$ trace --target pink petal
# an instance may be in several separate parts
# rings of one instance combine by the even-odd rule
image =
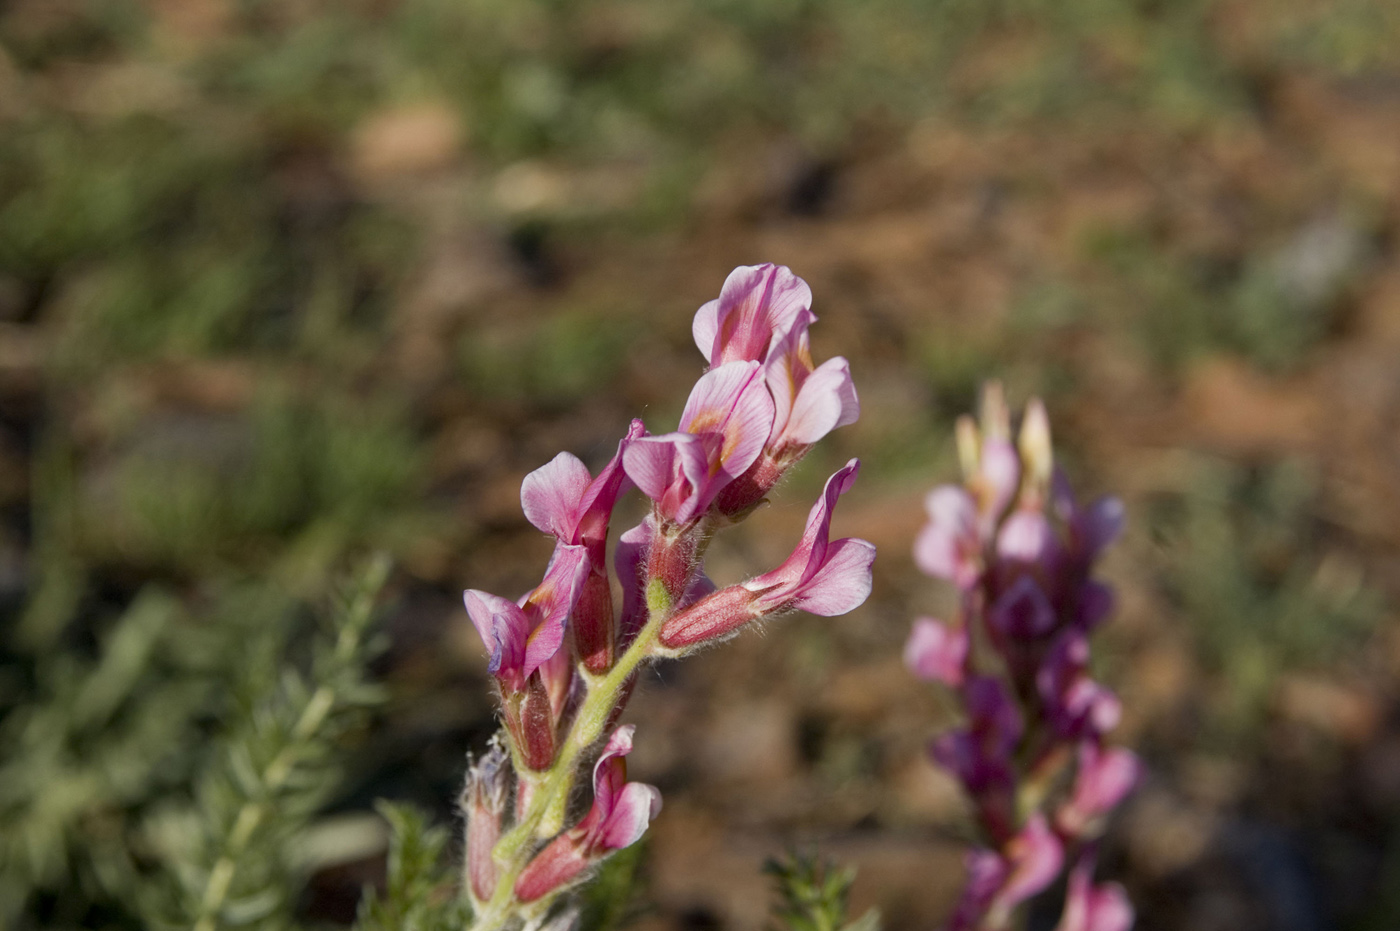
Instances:
[[[970,587],[980,574],[981,542],[978,530],[976,506],[968,492],[959,486],[945,485],[934,489],[925,499],[925,506],[930,518],[916,539],[914,553],[916,565],[926,574],[951,581],[963,588]]]
[[[719,366],[703,375],[692,390],[682,415],[679,430],[715,439],[718,448],[709,451],[709,473],[714,476],[713,489],[708,491],[704,507],[724,485],[743,474],[760,454],[770,435],[774,416],[774,403],[761,375],[760,363],[752,361],[738,361]]]
[[[614,761],[618,763],[632,751],[635,725],[624,725],[617,728],[612,734],[595,764],[593,776],[594,786],[594,804],[604,813],[604,817],[612,810],[614,793],[621,787],[622,780],[617,778],[617,766]],[[625,767],[621,771],[622,778],[625,779]]]
[[[1007,844],[1008,858],[1012,864],[1011,874],[1007,877],[997,897],[999,906],[1008,910],[1045,889],[1059,874],[1064,858],[1062,845],[1047,823],[1043,814],[1037,813],[1030,817],[1021,832]]]
[[[936,619],[924,617],[915,621],[904,651],[904,663],[919,678],[931,681],[939,681],[953,688],[962,684],[969,646],[967,631],[962,627],[953,628]]]
[[[832,542],[827,549],[824,562],[815,574],[801,585],[799,594],[792,607],[820,616],[836,616],[849,612],[865,602],[872,589],[872,565],[877,552],[873,544],[853,537]]]
[[[642,564],[655,531],[651,518],[647,517],[638,525],[622,533],[614,554],[614,570],[622,586],[622,608],[619,628],[625,640],[635,635],[645,623],[647,611],[642,573]]]
[[[709,490],[712,483],[709,470],[709,452],[703,439],[692,434],[679,432],[653,437],[645,437],[632,442],[624,453],[623,464],[627,474],[645,494],[655,502],[664,516],[679,523],[684,523],[699,513],[709,501],[701,496]]]
[[[989,521],[995,521],[1004,511],[1018,489],[1021,469],[1019,457],[1013,444],[1007,439],[989,436],[984,442],[981,457],[980,478],[987,495],[983,502],[983,517]]]
[[[792,408],[790,418],[782,430],[781,439],[785,442],[800,445],[809,445],[817,442],[833,429],[852,423],[858,418],[860,409],[858,399],[847,361],[840,356],[825,362],[814,371],[801,386]]]
[[[784,266],[765,265],[734,268],[726,280],[714,310],[708,312],[709,304],[702,307],[693,326],[693,334],[700,349],[715,366],[738,360],[762,361],[766,355],[773,333],[785,331],[797,313],[811,306],[811,289]]]
[[[1094,862],[1092,855],[1082,855],[1069,876],[1063,914],[1055,931],[1129,931],[1135,918],[1134,911],[1122,887],[1116,883],[1095,887],[1092,881]]]
[[[853,459],[827,479],[822,495],[810,510],[802,538],[788,559],[776,569],[743,583],[750,591],[760,591],[778,586],[796,586],[811,578],[823,564],[826,557],[832,511],[837,500],[852,487],[859,470],[859,460]]]
[[[626,784],[616,798],[612,811],[603,821],[598,838],[598,845],[605,849],[621,849],[631,845],[641,838],[650,822],[659,815],[662,807],[662,799],[659,790],[652,786],[636,782]]]
[[[1018,509],[1005,520],[997,537],[996,548],[999,555],[1005,558],[1026,563],[1046,563],[1053,557],[1058,547],[1053,530],[1042,512],[1022,509]]]
[[[464,594],[464,602],[470,618],[491,654],[488,670],[493,674],[507,674],[518,670],[524,654],[524,643],[530,632],[530,620],[517,604],[507,599],[479,590],[467,590]]]
[[[1112,812],[1136,786],[1142,777],[1143,767],[1136,755],[1123,748],[1102,749],[1091,743],[1086,743],[1081,750],[1079,770],[1077,774],[1072,799],[1073,807],[1088,819]]]
[[[593,479],[588,469],[578,458],[567,452],[561,452],[550,462],[527,475],[522,484],[521,493],[522,508],[529,522],[543,532],[552,534],[566,543],[577,542],[573,539],[583,497]]]
[[[559,545],[556,549],[554,559],[543,581],[524,601],[522,608],[531,615],[535,625],[526,642],[521,665],[521,674],[527,678],[542,664],[557,653],[563,642],[566,621],[576,601],[581,584],[588,571],[587,551],[583,546]]]
[[[816,316],[804,310],[797,315],[788,329],[777,334],[764,362],[765,381],[775,401],[775,415],[770,446],[774,446],[790,420],[794,404],[802,386],[813,371],[810,354],[808,329]]]
[[[720,299],[714,299],[703,304],[698,310],[693,320],[692,329],[693,338],[699,350],[712,365],[719,352],[715,342],[719,327]],[[732,276],[741,269],[736,269]]]

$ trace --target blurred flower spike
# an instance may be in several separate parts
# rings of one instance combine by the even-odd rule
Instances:
[[[1096,559],[1123,528],[1122,504],[1109,497],[1081,506],[1054,460],[1049,418],[1038,399],[1028,405],[1016,433],[999,385],[985,388],[980,419],[961,418],[956,433],[963,484],[937,487],[926,497],[927,523],[914,544],[915,563],[928,575],[951,582],[959,592],[959,616],[953,624],[929,617],[916,620],[905,650],[905,663],[916,676],[954,690],[966,723],[932,742],[930,755],[960,781],[972,802],[986,846],[970,853],[965,891],[946,927],[947,931],[999,931],[1018,926],[1017,907],[1055,882],[1066,862],[1074,860],[1059,931],[1128,931],[1134,911],[1121,887],[1093,885],[1097,843],[1109,816],[1142,779],[1142,765],[1130,751],[1103,744],[1122,714],[1117,696],[1090,676],[1090,635],[1113,611],[1112,589],[1091,577]]]
[[[549,914],[563,914],[553,904],[611,853],[635,843],[662,809],[659,791],[626,780],[625,756],[632,748],[633,727],[617,726],[644,662],[678,656],[795,609],[832,617],[859,607],[870,594],[874,546],[858,538],[831,539],[832,509],[853,484],[860,464],[854,459],[830,477],[793,552],[780,566],[719,590],[704,573],[704,555],[713,534],[749,516],[784,475],[823,435],[857,418],[860,409],[847,362],[839,357],[817,365],[810,354],[811,290],[785,267],[764,265],[735,269],[717,299],[699,309],[692,330],[709,366],[694,385],[675,431],[654,436],[635,420],[597,476],[570,453],[562,453],[524,479],[521,506],[532,525],[555,538],[554,551],[540,585],[517,601],[473,589],[464,594],[467,611],[485,646],[500,695],[503,730],[492,750],[472,767],[462,802],[468,819],[465,891],[472,901],[476,931],[535,926]],[[614,508],[632,486],[651,501],[642,523],[620,533],[612,562],[623,600],[615,607],[606,549]],[[570,800],[591,756],[593,760],[592,807],[569,827]]]

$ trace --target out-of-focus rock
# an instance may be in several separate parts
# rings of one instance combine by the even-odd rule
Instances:
[[[1127,845],[1134,864],[1150,877],[1161,878],[1190,865],[1202,856],[1210,846],[1216,827],[1216,818],[1211,812],[1189,805],[1165,789],[1147,787],[1140,791],[1127,808],[1124,819]]]
[[[351,173],[357,181],[372,186],[399,179],[434,172],[451,165],[458,155],[463,140],[464,128],[458,112],[441,102],[428,101],[376,112],[367,117],[355,130],[351,144]]]
[[[1308,725],[1347,743],[1362,745],[1374,736],[1383,716],[1375,698],[1359,689],[1303,674],[1291,674],[1280,680],[1276,696],[1277,709],[1286,718]]]
[[[1289,453],[1307,449],[1316,441],[1324,410],[1324,400],[1303,386],[1271,381],[1239,360],[1219,356],[1191,370],[1185,390],[1183,412],[1188,429],[1197,436],[1202,444],[1229,454],[1248,455]]]
[[[699,766],[708,777],[716,780],[776,783],[791,776],[796,766],[797,756],[795,744],[796,725],[791,704],[777,699],[757,702],[736,701],[723,703],[707,728],[699,748]]]

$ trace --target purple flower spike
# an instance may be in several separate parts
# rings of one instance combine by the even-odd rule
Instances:
[[[1130,931],[1135,919],[1135,913],[1122,886],[1116,883],[1094,886],[1092,879],[1094,861],[1091,855],[1081,857],[1069,876],[1064,909],[1057,931]]]
[[[464,593],[465,604],[472,621],[491,653],[488,670],[497,677],[506,693],[522,692],[528,678],[559,650],[563,642],[565,625],[578,595],[579,588],[588,570],[587,552],[583,546],[564,545],[556,549],[554,560],[540,585],[517,603],[483,591],[469,590]]]
[[[623,465],[627,474],[656,505],[657,512],[668,521],[681,525],[704,513],[714,498],[725,486],[745,472],[761,453],[772,426],[774,408],[757,363],[740,361],[717,367],[700,378],[692,392],[683,413],[679,432],[634,440],[623,453]]]
[[[931,681],[938,681],[955,688],[963,683],[970,642],[966,629],[962,627],[953,628],[936,619],[924,617],[916,619],[904,651],[904,663],[919,678]]]
[[[738,360],[762,362],[766,360],[775,335],[789,331],[799,315],[811,307],[812,297],[809,286],[784,266],[764,265],[736,267],[725,280],[719,299],[708,302],[699,309],[693,323],[693,335],[698,348],[715,367]]]
[[[608,853],[631,845],[641,837],[650,823],[660,812],[662,804],[659,790],[645,784],[627,782],[625,757],[632,749],[633,725],[625,725],[615,731],[594,767],[594,802],[588,814],[572,829],[558,836],[528,864],[516,882],[515,894],[523,902],[533,901],[574,881],[594,862]]]

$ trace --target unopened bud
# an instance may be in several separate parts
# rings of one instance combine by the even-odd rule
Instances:
[[[534,771],[546,771],[553,762],[555,751],[555,721],[549,693],[538,670],[527,682],[524,692],[507,697],[504,712],[506,726],[516,747],[527,766]]]
[[[985,438],[1007,440],[1011,439],[1010,413],[1006,403],[1004,390],[1000,382],[990,381],[984,385],[981,403],[980,422],[981,429]]]
[[[1048,491],[1053,471],[1053,453],[1049,420],[1043,403],[1037,398],[1028,403],[1022,422],[1018,442],[1018,446],[1024,470],[1025,489],[1035,496],[1036,501],[1043,500]]]
[[[588,670],[595,673],[605,673],[613,664],[616,636],[611,586],[606,572],[590,572],[583,583],[571,617],[571,622],[580,659]]]
[[[726,637],[756,618],[755,608],[758,598],[754,593],[739,584],[718,591],[702,599],[669,619],[663,627],[659,638],[662,645],[670,649],[682,649]]]
[[[494,893],[497,881],[497,869],[493,856],[493,850],[502,833],[511,771],[508,754],[498,733],[481,759],[469,765],[468,780],[460,803],[467,820],[467,872],[471,895],[479,904],[488,901]]]
[[[971,480],[980,473],[981,436],[975,421],[969,416],[965,414],[958,417],[955,429],[955,437],[960,466],[965,480]]]

